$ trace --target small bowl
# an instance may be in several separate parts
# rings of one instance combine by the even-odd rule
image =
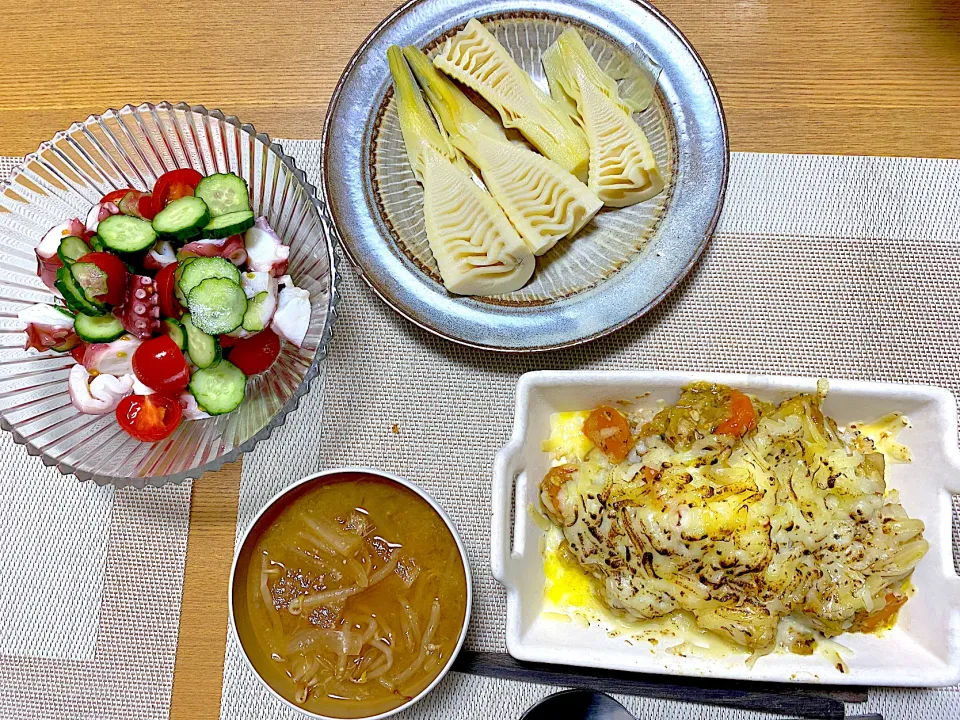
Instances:
[[[97,484],[145,486],[184,481],[236,459],[283,424],[317,376],[331,337],[337,299],[335,232],[313,187],[279,145],[236,118],[198,106],[145,103],[95,115],[60,132],[27,157],[0,186],[0,363],[5,367],[0,386],[0,426],[47,465]],[[123,432],[112,413],[104,416],[82,415],[71,405],[66,381],[73,359],[56,353],[24,351],[24,325],[16,313],[31,304],[52,301],[53,295],[37,278],[35,249],[46,231],[70,217],[85,218],[89,208],[108,192],[124,186],[147,191],[164,171],[190,167],[203,173],[234,172],[247,180],[256,214],[265,216],[291,250],[289,271],[297,285],[310,291],[311,323],[301,349],[285,343],[274,368],[248,382],[246,400],[238,410],[220,417],[182,423],[171,437],[156,443],[141,443]]]
[[[236,618],[235,595],[241,595],[242,591],[236,591],[238,562],[244,554],[251,539],[259,534],[253,532],[272,523],[288,503],[319,485],[338,475],[359,474],[370,475],[396,484],[411,491],[427,502],[442,520],[450,532],[458,548],[464,570],[466,590],[466,602],[462,627],[456,644],[446,663],[435,677],[422,691],[407,702],[394,709],[374,715],[364,716],[359,720],[380,720],[396,714],[413,706],[434,689],[449,671],[465,640],[471,616],[472,596],[472,576],[465,547],[452,520],[443,509],[430,495],[413,483],[391,473],[366,467],[349,466],[322,471],[304,478],[278,493],[266,503],[243,534],[231,568],[228,598],[230,628],[237,640],[247,667],[263,684],[271,694],[287,707],[315,720],[342,720],[338,717],[317,714],[306,710],[289,701],[273,688],[257,670],[250,658],[237,627]]]

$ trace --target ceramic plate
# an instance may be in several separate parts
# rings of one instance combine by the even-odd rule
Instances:
[[[323,135],[323,194],[341,235],[345,251],[366,283],[397,312],[430,331],[464,345],[513,352],[543,350],[579,344],[612,332],[644,314],[679,283],[707,244],[720,212],[729,167],[725,124],[717,92],[704,65],[681,33],[651,5],[630,0],[412,0],[386,19],[366,40],[349,63],[332,98]],[[476,16],[539,84],[547,88],[539,57],[567,26],[577,27],[600,66],[609,71],[629,64],[656,80],[656,100],[635,118],[650,139],[667,188],[653,199],[629,208],[603,210],[575,238],[563,240],[538,260],[536,274],[522,290],[495,297],[460,297],[445,291],[427,243],[422,213],[422,191],[410,168],[402,140],[386,55],[388,46],[414,44],[433,55],[443,40]]]

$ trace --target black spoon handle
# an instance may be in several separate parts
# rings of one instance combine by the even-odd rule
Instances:
[[[866,700],[866,692],[845,689],[840,697],[833,696],[831,689],[808,686],[801,688],[782,684],[658,676],[521,662],[504,653],[461,651],[452,668],[458,672],[510,680],[625,694],[762,711],[776,714],[821,720],[844,720],[844,702],[861,702]]]

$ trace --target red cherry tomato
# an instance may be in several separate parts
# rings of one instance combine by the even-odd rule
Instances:
[[[239,338],[224,334],[220,334],[219,337],[219,343],[222,350],[227,350],[225,349],[232,348],[239,340]]]
[[[270,368],[279,354],[280,348],[280,341],[278,336],[268,329],[248,338],[237,339],[229,353],[229,361],[235,365],[247,376],[264,372]]]
[[[154,281],[158,296],[158,302],[161,313],[165,316],[180,320],[183,314],[183,310],[174,293],[175,275],[178,263],[173,263],[161,269],[157,274]]]
[[[157,213],[172,201],[184,197],[194,195],[194,190],[203,178],[202,174],[192,168],[185,168],[167,172],[160,176],[154,186],[153,195]]]
[[[92,263],[105,273],[107,277],[107,293],[95,297],[104,302],[114,306],[122,304],[126,296],[129,275],[127,267],[119,257],[108,252],[93,252],[81,257],[77,262],[86,263]]]
[[[182,418],[182,408],[178,399],[158,393],[150,395],[130,395],[122,399],[116,409],[117,420],[123,430],[136,439],[145,442],[156,442],[169,436],[176,428]]]
[[[82,341],[69,351],[76,362],[81,364],[83,363],[86,350],[86,344]]]
[[[106,203],[111,202],[117,204],[128,192],[132,192],[130,188],[124,188],[109,192],[101,198],[100,203]]]
[[[190,378],[189,368],[182,352],[173,340],[166,335],[144,341],[134,352],[132,363],[134,373],[141,382],[157,392],[177,395],[186,389]]]
[[[147,220],[152,220],[160,210],[155,207],[155,203],[151,194],[145,194],[138,200],[138,209],[141,216]]]

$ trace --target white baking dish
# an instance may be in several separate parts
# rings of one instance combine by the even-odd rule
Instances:
[[[760,658],[751,669],[739,655],[720,658],[680,657],[666,652],[628,645],[623,638],[610,637],[600,626],[584,627],[541,615],[544,578],[539,541],[542,532],[526,508],[538,502],[538,483],[549,468],[549,457],[539,449],[549,432],[549,417],[553,412],[588,409],[605,402],[634,398],[650,392],[649,401],[675,402],[683,385],[698,380],[720,382],[774,401],[816,387],[816,379],[706,373],[650,372],[571,372],[545,371],[525,374],[518,382],[514,431],[509,444],[498,453],[494,466],[491,566],[494,577],[508,590],[506,648],[518,660],[586,666],[614,670],[752,680],[862,685],[917,686],[945,686],[960,683],[960,581],[953,568],[951,494],[960,494],[960,452],[957,445],[957,407],[950,391],[928,386],[832,380],[824,411],[839,422],[870,421],[894,411],[906,414],[912,424],[898,438],[913,450],[913,463],[891,465],[890,485],[898,490],[907,513],[923,520],[931,547],[912,577],[917,591],[900,613],[896,627],[880,635],[846,634],[837,640],[853,651],[844,655],[850,672],[841,674],[822,653],[805,656],[778,653]]]

